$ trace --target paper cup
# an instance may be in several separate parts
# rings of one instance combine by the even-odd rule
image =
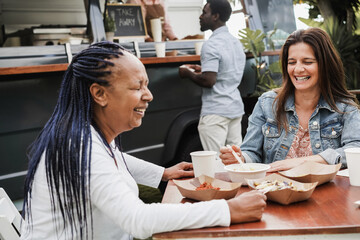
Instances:
[[[151,30],[154,42],[161,42],[162,40],[162,34],[161,19],[159,18],[154,18],[156,19],[151,19],[150,22],[151,26]]]
[[[349,148],[344,150],[345,152],[348,170],[349,170],[349,176],[350,184],[353,186],[360,186],[360,171],[359,173],[360,165],[360,148]]]
[[[194,173],[195,177],[200,177],[198,176],[205,175],[214,178],[215,174],[215,161],[217,153],[214,151],[195,151],[197,152],[192,152],[190,153],[193,165]]]
[[[195,45],[195,51],[196,55],[200,55],[201,53],[201,51],[203,43],[202,41],[200,42],[196,42]]]
[[[165,57],[165,53],[166,47],[165,42],[158,42],[160,43],[155,43],[155,49],[157,58],[158,57]]]

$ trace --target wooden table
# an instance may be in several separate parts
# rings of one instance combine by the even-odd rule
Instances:
[[[286,206],[269,201],[268,202],[261,221],[249,223],[234,224],[229,227],[216,227],[155,234],[153,240],[164,239],[182,239],[195,238],[205,239],[209,238],[228,239],[342,239],[360,239],[360,209],[355,206],[354,202],[360,199],[360,187],[350,186],[348,177],[336,176],[334,180],[317,187],[313,193],[311,198],[305,201],[291,204]],[[173,182],[169,180],[162,202],[165,203],[177,203],[192,202],[191,200],[183,198]],[[225,181],[229,179],[226,173],[219,173],[215,176]],[[240,189],[241,192],[249,191],[249,187],[245,186]]]

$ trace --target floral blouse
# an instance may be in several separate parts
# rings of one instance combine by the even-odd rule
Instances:
[[[292,158],[296,158],[308,156],[314,155],[313,154],[310,141],[309,129],[305,129],[300,125],[299,124],[299,129],[292,143],[289,151],[286,157],[286,159]]]

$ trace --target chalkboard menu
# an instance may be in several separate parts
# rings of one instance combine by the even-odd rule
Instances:
[[[115,23],[115,28],[114,37],[141,37],[141,36],[145,37],[147,34],[146,26],[144,23],[144,18],[142,12],[141,5],[121,4],[108,4],[107,7],[108,14],[114,19]]]

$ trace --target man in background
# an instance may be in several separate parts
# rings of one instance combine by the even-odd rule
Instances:
[[[209,39],[204,43],[201,52],[201,66],[197,65],[184,65],[179,68],[179,73],[181,78],[190,78],[193,82],[202,87],[202,105],[198,129],[202,145],[205,150],[212,150],[219,153],[219,148],[227,144],[234,145],[240,145],[242,141],[241,132],[241,120],[244,113],[244,106],[238,88],[242,78],[245,65],[246,57],[242,45],[239,40],[230,34],[226,24],[232,12],[231,6],[227,0],[208,0],[200,17],[200,21],[201,31],[211,30],[213,32]]]

